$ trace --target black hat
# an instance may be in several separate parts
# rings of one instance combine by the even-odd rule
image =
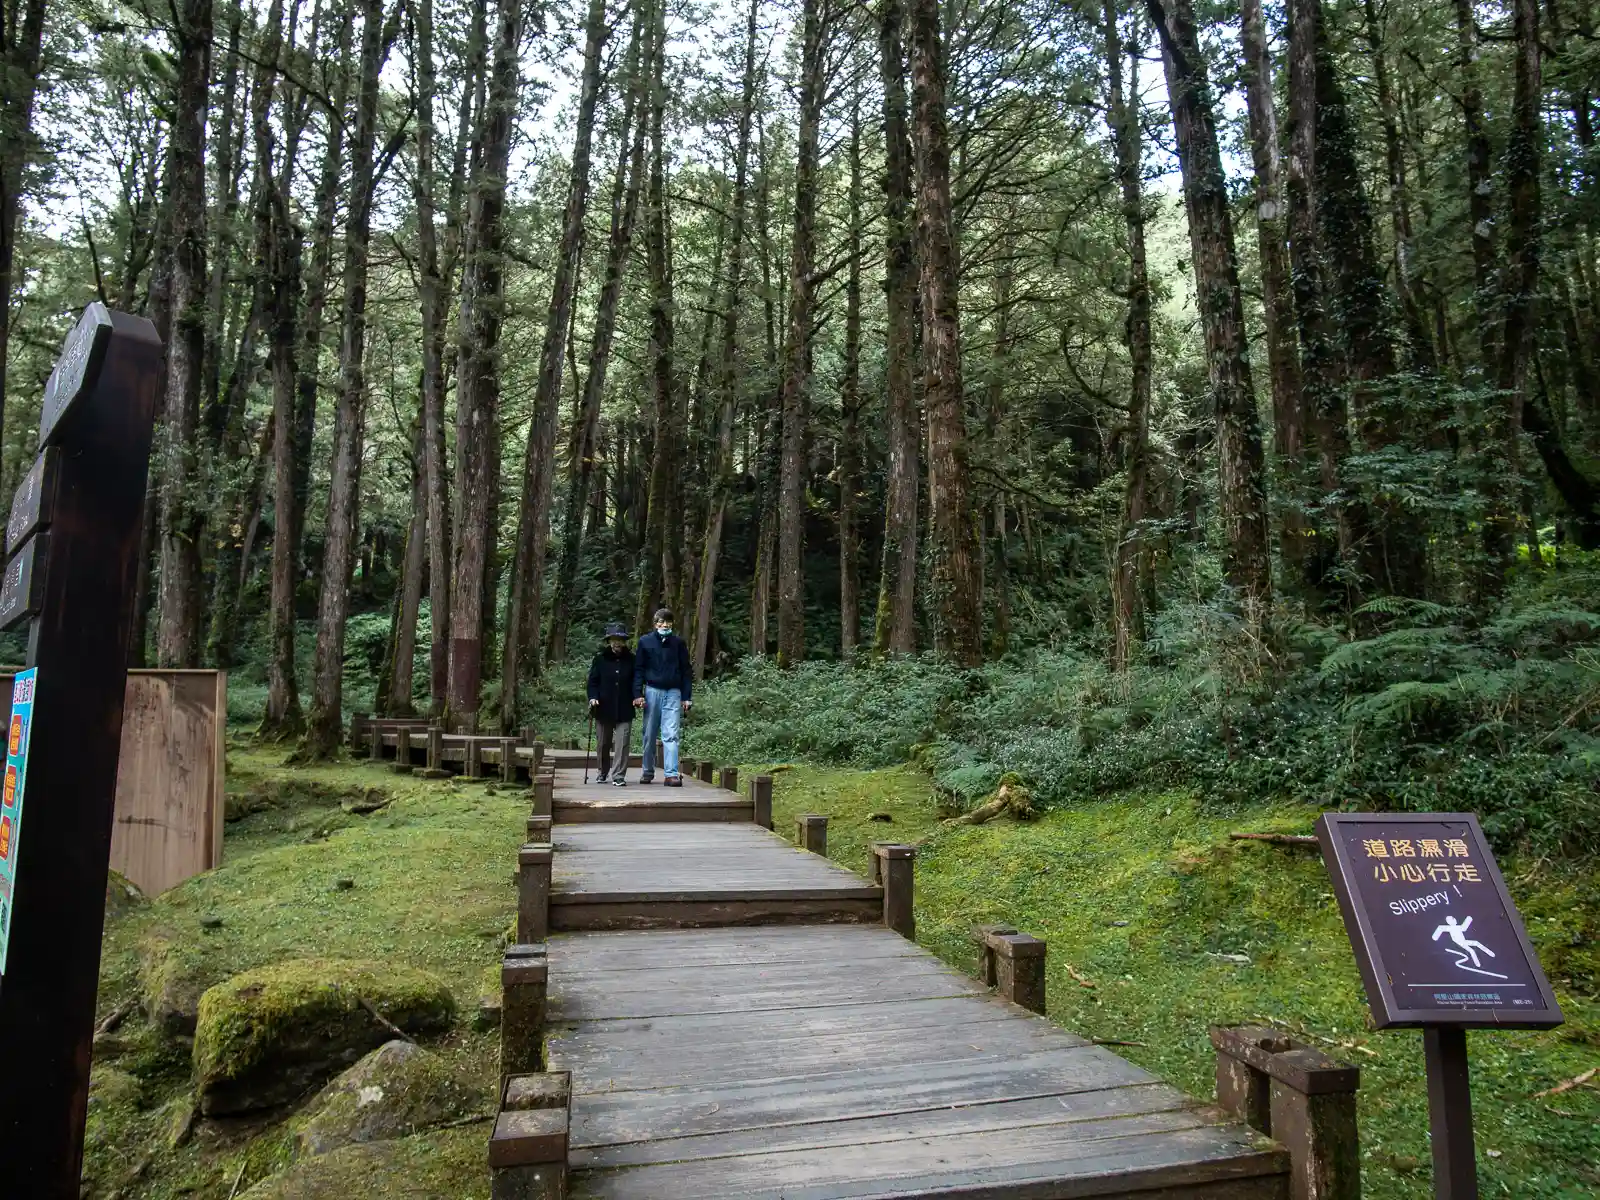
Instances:
[[[614,621],[607,624],[603,636],[605,639],[618,638],[626,639],[628,635],[626,630],[622,623]]]

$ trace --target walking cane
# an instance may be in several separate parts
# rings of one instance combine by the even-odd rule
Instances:
[[[585,753],[583,783],[587,785],[587,778],[589,771],[589,756],[592,751],[593,744],[594,722],[594,711],[591,706],[588,727],[588,746]]]

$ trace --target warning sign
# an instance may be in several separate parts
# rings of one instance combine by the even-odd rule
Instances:
[[[3,789],[0,789],[0,975],[4,975],[14,901],[15,866],[17,858],[25,793],[27,757],[37,669],[33,668],[17,674],[13,684],[12,714],[7,739]]]

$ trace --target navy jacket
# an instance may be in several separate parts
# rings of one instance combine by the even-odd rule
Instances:
[[[596,719],[604,724],[611,725],[632,722],[634,714],[631,703],[635,660],[633,652],[627,649],[614,655],[609,648],[604,648],[594,658],[589,672],[587,693],[590,700],[599,702],[595,712]]]
[[[685,642],[675,634],[669,634],[664,638],[654,630],[639,638],[635,654],[633,693],[635,698],[643,698],[645,686],[666,690],[679,689],[682,701],[690,701],[692,691],[692,670],[689,652]]]

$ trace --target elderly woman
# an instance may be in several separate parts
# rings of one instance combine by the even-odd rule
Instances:
[[[603,646],[592,662],[588,678],[589,710],[599,729],[598,767],[597,782],[610,782],[616,786],[625,786],[633,713],[632,698],[635,656],[628,646],[626,631],[622,624],[614,621],[605,627]]]

